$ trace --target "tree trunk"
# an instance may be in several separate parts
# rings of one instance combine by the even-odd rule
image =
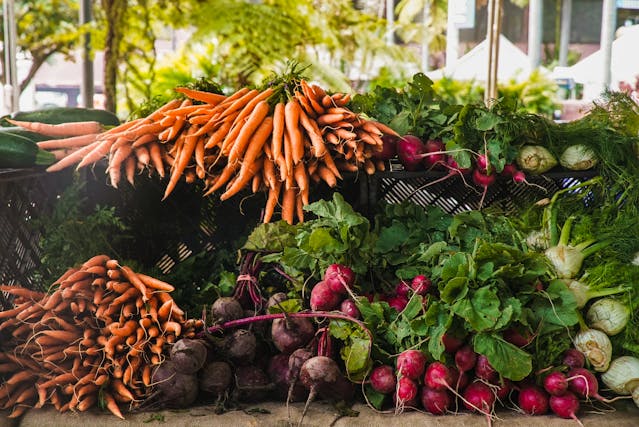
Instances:
[[[102,6],[106,16],[107,24],[104,52],[104,83],[105,109],[116,114],[117,106],[117,98],[118,68],[121,60],[120,55],[120,46],[123,28],[122,21],[127,8],[127,4],[126,0],[102,0]]]

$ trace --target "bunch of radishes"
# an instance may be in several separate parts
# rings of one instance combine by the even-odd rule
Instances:
[[[478,412],[490,417],[496,405],[515,406],[524,413],[531,415],[543,415],[551,411],[560,417],[577,419],[575,414],[579,411],[580,399],[606,400],[598,394],[597,378],[584,366],[584,356],[574,349],[567,351],[563,363],[569,370],[566,375],[557,369],[545,375],[516,382],[500,377],[484,355],[475,353],[469,344],[458,345],[458,340],[448,340],[446,348],[454,362],[448,365],[438,361],[428,362],[427,357],[423,352],[415,349],[406,350],[399,354],[394,365],[378,365],[370,373],[370,385],[376,392],[392,396],[396,413],[411,408],[421,408],[435,416],[455,412],[462,406],[472,412]]]
[[[355,274],[350,267],[340,264],[332,264],[327,267],[321,280],[312,288],[310,298],[310,308],[314,311],[329,311],[338,309],[342,312],[354,318],[359,318],[359,311],[354,300],[355,296],[353,289],[355,282]]]

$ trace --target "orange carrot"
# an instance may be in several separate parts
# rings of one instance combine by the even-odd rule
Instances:
[[[158,279],[146,275],[141,273],[136,273],[140,279],[146,286],[148,288],[152,289],[156,291],[170,292],[174,291],[174,287],[171,285]]]
[[[162,200],[164,200],[168,197],[175,187],[186,168],[196,147],[198,138],[192,134],[198,129],[194,127],[191,127],[184,141],[184,147],[178,161],[174,165],[172,169],[170,179],[165,190]]]
[[[210,92],[203,91],[182,87],[178,87],[174,90],[181,93],[192,99],[210,104],[215,105],[226,99],[226,95],[217,94]]]
[[[58,124],[49,124],[37,122],[19,121],[11,119],[7,119],[8,122],[14,125],[43,135],[55,137],[65,137],[78,136],[88,134],[97,134],[103,132],[104,129],[100,123],[96,121],[73,122]]]
[[[72,148],[83,147],[96,140],[98,133],[94,133],[90,134],[85,134],[67,138],[46,140],[37,142],[38,147],[45,150],[62,149]]]
[[[265,159],[262,170],[263,174],[263,179],[266,184],[268,188],[274,188],[277,181],[276,173],[275,168],[276,167],[274,161],[269,159]]]
[[[169,333],[173,333],[176,335],[174,336],[178,336],[182,333],[181,332],[182,327],[181,327],[180,323],[173,321],[167,321],[162,324],[162,330],[164,334]]]
[[[294,221],[294,217],[296,206],[296,193],[295,189],[291,187],[292,188],[285,189],[282,199],[282,209],[281,216],[283,220],[292,225]]]
[[[318,100],[321,101],[321,97],[317,97],[312,87],[306,81],[302,79],[300,82],[300,86],[304,94],[309,101],[314,111],[318,116],[324,113],[324,108]]]
[[[125,175],[128,182],[133,186],[134,186],[135,173],[136,169],[137,161],[135,157],[131,156],[130,156],[125,159]]]
[[[285,125],[285,120],[284,116],[285,112],[285,103],[280,102],[275,105],[273,115],[273,127],[271,144],[271,148],[272,156],[276,164],[278,162],[282,152],[283,140],[284,129]]]
[[[241,109],[260,93],[258,90],[254,89],[250,90],[235,100],[223,110],[219,117],[221,119]]]
[[[331,154],[327,153],[323,158],[322,156],[322,161],[327,168],[339,179],[343,179],[337,167]]]
[[[296,216],[298,220],[298,222],[303,223],[304,221],[304,211],[303,209],[304,203],[300,193],[299,192],[296,196]]]
[[[114,415],[119,418],[123,420],[125,419],[122,414],[120,409],[112,394],[106,391],[102,391],[102,397],[104,401],[105,407]]]
[[[87,165],[96,163],[101,160],[109,154],[111,147],[122,140],[111,138],[106,139],[98,139],[98,145],[93,148],[90,152],[86,153],[76,167],[77,170]],[[81,151],[80,150],[68,156],[70,157]],[[126,139],[123,141],[127,141]]]
[[[336,176],[334,175],[330,169],[329,169],[324,165],[320,165],[317,170],[317,173],[322,180],[326,182],[327,185],[331,188],[336,186],[337,184]]]
[[[298,163],[302,160],[304,153],[304,144],[302,135],[299,129],[299,121],[301,108],[299,104],[295,99],[291,99],[286,103],[285,110],[285,122],[286,132],[290,141],[292,161],[294,165]]]
[[[318,116],[317,115],[314,110],[311,104],[309,99],[302,93],[295,91],[294,96],[297,100],[300,105],[302,111],[310,117],[314,119]]]
[[[255,107],[243,125],[229,153],[227,162],[231,164],[235,163],[243,156],[244,152],[251,141],[251,138],[254,134],[261,139],[262,134],[258,134],[258,129],[262,132],[264,132],[262,125],[269,111],[269,106],[267,102],[262,99]],[[269,127],[267,136],[265,134],[261,145],[272,130],[272,119],[268,123]]]
[[[210,149],[218,145],[224,138],[228,133],[233,123],[233,120],[228,119],[223,121],[221,125],[211,135],[207,141],[205,145],[205,149]]]
[[[142,296],[143,303],[144,302],[148,301],[149,298],[147,294],[148,292],[146,286],[137,274],[130,267],[124,266],[120,266],[121,271],[129,282],[139,291]]]
[[[274,186],[269,188],[268,197],[265,205],[263,218],[263,222],[266,223],[270,222],[271,219],[274,212],[275,207],[278,203],[281,186],[281,181],[275,181]]]
[[[320,158],[326,154],[326,147],[322,137],[321,132],[315,120],[313,120],[303,112],[300,112],[300,123],[305,130],[308,136],[311,141],[313,150],[313,156]]]
[[[162,151],[161,147],[159,143],[153,143],[149,145],[149,153],[151,161],[159,176],[163,178],[165,174],[164,171],[164,164],[162,158]]]
[[[251,162],[243,162],[240,171],[232,184],[228,187],[224,193],[220,195],[220,200],[224,201],[236,194],[244,188],[253,177],[253,176],[262,171],[261,170],[263,162],[263,156],[258,159]]]
[[[299,162],[295,167],[294,172],[294,176],[297,186],[300,191],[305,191],[308,187],[308,180],[309,180],[306,168],[304,163]]]
[[[103,142],[102,140],[98,140],[93,142],[86,146],[74,151],[65,157],[53,164],[49,166],[46,170],[48,172],[55,172],[60,171],[68,167],[81,161],[83,157],[94,150],[95,148],[100,146]],[[108,147],[107,150],[108,153]]]

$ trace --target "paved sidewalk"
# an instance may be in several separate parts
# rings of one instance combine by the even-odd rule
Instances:
[[[129,413],[125,414],[126,420],[122,421],[112,415],[96,410],[85,413],[71,413],[59,414],[51,407],[29,411],[19,422],[12,422],[5,418],[0,418],[0,427],[68,427],[137,426],[142,427],[165,426],[196,427],[204,426],[227,427],[287,427],[289,423],[285,403],[270,403],[246,404],[242,410],[236,410],[216,415],[213,406],[200,406],[185,410],[168,410],[153,412]],[[401,427],[405,426],[436,427],[475,427],[488,425],[485,417],[466,413],[437,417],[416,411],[404,413],[398,416],[378,413],[361,404],[354,405],[352,409],[360,413],[355,417],[340,416],[334,407],[324,402],[315,402],[310,406],[303,423],[303,427]],[[619,406],[618,410],[609,413],[593,414],[581,414],[580,418],[585,427],[639,427],[639,408],[634,407],[630,401]],[[555,416],[529,416],[519,415],[511,411],[497,413],[498,419],[491,425],[498,427],[576,427],[575,421],[562,419]],[[290,406],[292,426],[297,426],[304,405],[297,403]]]

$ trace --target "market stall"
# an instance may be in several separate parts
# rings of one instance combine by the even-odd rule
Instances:
[[[432,91],[432,81],[419,73],[403,88],[378,88],[367,94],[331,93],[294,72],[268,80],[262,87],[238,89],[230,93],[199,86],[176,88],[176,96],[123,123],[105,123],[106,117],[55,122],[40,115],[8,118],[9,124],[45,137],[37,142],[10,132],[4,134],[23,170],[55,178],[74,169],[97,216],[76,223],[67,233],[61,225],[50,226],[45,241],[51,248],[28,273],[4,284],[0,319],[0,402],[8,417],[36,421],[38,411],[77,414],[86,421],[101,409],[127,420],[176,408],[199,412],[260,409],[261,403],[278,399],[289,423],[316,422],[313,408],[340,408],[339,416],[355,416],[354,408],[395,420],[440,417],[516,425],[515,414],[530,426],[542,415],[599,424],[612,411],[620,423],[636,421],[639,343],[636,331],[639,230],[638,215],[637,106],[624,94],[610,93],[582,120],[559,124],[499,101],[486,105],[447,105]],[[92,229],[93,243],[107,242],[104,252],[90,252],[64,242],[82,235],[88,222],[102,225]],[[62,269],[45,287],[30,286],[28,277],[41,276]],[[73,246],[80,258],[64,266],[54,260]],[[56,218],[56,209],[43,212],[44,219]],[[52,199],[69,202],[71,196],[62,194]]]

